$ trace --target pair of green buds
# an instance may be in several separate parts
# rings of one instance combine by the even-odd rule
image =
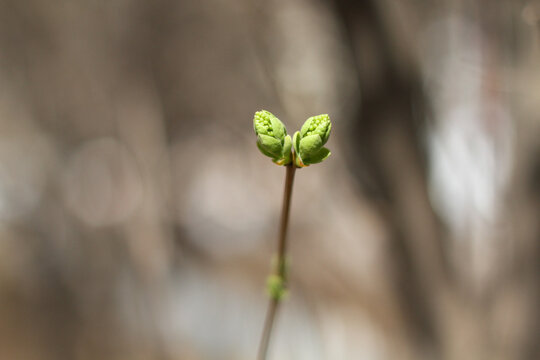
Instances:
[[[260,151],[265,155],[271,158],[273,162],[279,165],[288,165],[292,163],[297,167],[302,167],[321,162],[331,154],[329,150],[323,146],[328,140],[331,130],[331,124],[329,116],[325,114],[309,117],[303,125],[300,131],[295,132],[292,139],[287,133],[285,125],[275,116],[266,110],[262,110],[255,113],[254,120],[254,129],[257,136],[257,145]]]

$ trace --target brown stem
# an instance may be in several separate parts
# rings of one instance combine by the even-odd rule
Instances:
[[[278,276],[282,279],[286,286],[286,266],[287,232],[289,220],[290,207],[294,178],[296,167],[294,163],[286,166],[286,176],[283,201],[280,224],[280,228],[278,242],[278,247],[276,271]],[[261,340],[257,360],[266,360],[267,353],[269,344],[274,322],[278,308],[279,303],[279,299],[272,298],[269,303]]]

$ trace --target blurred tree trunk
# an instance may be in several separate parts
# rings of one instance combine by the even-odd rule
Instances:
[[[350,143],[354,146],[349,155],[350,167],[360,181],[374,207],[385,221],[390,234],[387,245],[392,269],[394,289],[410,334],[415,344],[435,354],[439,352],[439,337],[434,302],[437,293],[447,282],[446,261],[442,247],[444,229],[433,212],[428,200],[426,181],[426,155],[422,143],[422,131],[429,105],[422,91],[420,74],[411,62],[403,64],[411,54],[397,54],[392,48],[393,40],[384,25],[382,15],[378,13],[377,2],[338,0],[334,2],[345,27],[350,44],[356,57],[357,73],[362,90],[350,132]]]
[[[402,331],[411,335],[418,358],[459,358],[538,359],[539,352],[540,313],[537,308],[540,301],[540,214],[538,145],[538,125],[531,121],[530,114],[516,112],[518,127],[515,175],[509,197],[513,199],[505,213],[512,214],[501,222],[515,230],[508,242],[515,252],[501,254],[504,260],[494,272],[503,275],[504,281],[497,277],[495,291],[484,297],[467,291],[454,272],[445,243],[450,237],[445,227],[434,212],[428,198],[425,139],[426,123],[430,117],[429,97],[423,93],[420,72],[415,59],[415,50],[395,46],[408,35],[391,33],[397,26],[388,26],[391,16],[381,13],[381,1],[334,0],[336,12],[345,28],[350,47],[355,55],[356,71],[362,91],[357,100],[350,136],[349,167],[389,230],[387,249],[392,267],[394,291],[406,325]],[[516,51],[512,35],[516,30],[513,21],[503,21],[509,12],[521,9],[505,2],[495,4],[484,2],[485,8],[478,4],[468,6],[469,10],[476,10],[488,39],[497,44],[492,62],[502,64],[505,55]],[[419,14],[427,3],[419,2],[417,8],[411,2],[401,5],[412,13]],[[478,342],[459,348],[465,342]],[[496,326],[509,326],[503,330]],[[466,334],[474,334],[470,340]]]

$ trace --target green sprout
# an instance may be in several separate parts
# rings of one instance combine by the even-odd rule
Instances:
[[[273,162],[286,167],[285,187],[278,241],[278,251],[273,266],[272,274],[267,278],[267,290],[270,300],[258,354],[258,360],[265,360],[273,327],[274,322],[279,304],[287,294],[287,281],[289,264],[286,257],[287,235],[290,207],[295,170],[323,161],[332,153],[324,146],[328,140],[331,130],[331,124],[329,116],[325,114],[309,117],[300,130],[295,133],[292,142],[283,123],[271,113],[265,110],[255,112],[254,121],[254,129],[257,136],[257,146],[262,153],[271,158]]]
[[[255,113],[254,120],[254,129],[257,136],[257,145],[260,151],[265,155],[272,158],[275,163],[279,165],[287,165],[291,163],[291,152],[292,144],[291,137],[287,133],[285,126],[278,118],[271,113],[265,110],[262,110]]]
[[[299,167],[304,167],[312,164],[319,163],[326,159],[331,153],[328,149],[322,146],[328,141],[331,130],[331,124],[329,116],[326,113],[308,118],[302,127],[300,131],[295,133],[293,139],[294,149],[296,153],[296,165]]]

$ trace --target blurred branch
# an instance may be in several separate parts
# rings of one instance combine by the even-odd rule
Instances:
[[[360,181],[371,200],[374,208],[386,222],[389,232],[388,252],[393,273],[393,283],[408,326],[412,329],[412,336],[424,347],[435,351],[439,345],[438,323],[435,316],[437,293],[448,284],[448,269],[443,246],[445,231],[431,207],[427,193],[426,166],[426,155],[422,139],[426,112],[429,107],[427,100],[423,93],[419,73],[413,69],[404,72],[397,54],[391,50],[391,33],[385,26],[379,5],[373,1],[335,0],[334,4],[338,15],[344,24],[349,43],[356,55],[357,74],[362,89],[350,133],[352,146],[349,159],[353,173]],[[367,63],[367,56],[373,59]]]

